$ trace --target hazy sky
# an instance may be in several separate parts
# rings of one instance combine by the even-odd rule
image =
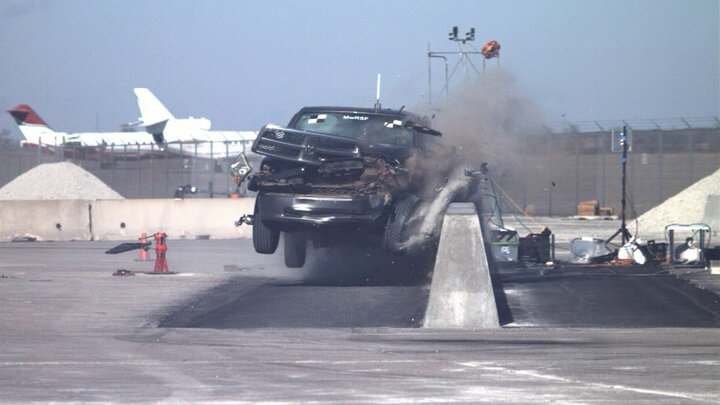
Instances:
[[[427,44],[435,51],[458,50],[446,37],[454,24],[463,32],[472,27],[476,28],[476,47],[493,38],[502,44],[501,65],[515,76],[519,89],[543,108],[548,121],[559,121],[563,113],[570,121],[719,115],[719,9],[717,0],[604,0],[478,1],[138,1],[0,0],[0,103],[3,110],[24,102],[31,105],[57,131],[117,131],[119,124],[138,118],[132,87],[149,87],[177,117],[203,116],[212,120],[214,129],[258,129],[267,122],[284,124],[303,105],[373,106],[377,73],[383,74],[382,99],[384,107],[417,106],[427,101]],[[19,133],[12,119],[3,112],[0,127]],[[441,65],[435,61],[434,70],[441,73]]]

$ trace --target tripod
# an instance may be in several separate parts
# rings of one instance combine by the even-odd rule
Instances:
[[[627,131],[627,126],[623,126],[623,127],[620,139],[620,143],[622,147],[622,156],[621,160],[622,166],[622,183],[621,216],[621,226],[610,238],[605,241],[606,246],[619,235],[621,236],[622,245],[625,245],[631,237],[631,235],[627,229],[626,224],[626,201],[627,197],[626,186],[626,177],[627,155],[628,148]]]

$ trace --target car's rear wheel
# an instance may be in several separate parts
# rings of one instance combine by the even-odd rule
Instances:
[[[412,212],[418,201],[416,196],[411,195],[400,200],[395,203],[385,228],[383,240],[383,246],[385,250],[395,254],[402,254],[406,250],[403,244],[406,240],[406,226]]]
[[[303,233],[285,232],[283,233],[284,243],[284,260],[287,267],[292,268],[299,268],[303,266],[306,260],[307,240]]]
[[[258,215],[257,203],[254,210],[253,229],[253,245],[256,252],[262,254],[273,254],[276,250],[279,242],[280,232],[279,230],[275,230],[267,226]]]

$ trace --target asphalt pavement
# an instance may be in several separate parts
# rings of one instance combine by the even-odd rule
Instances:
[[[178,275],[150,276],[139,273],[152,269],[152,262],[136,262],[134,252],[114,256],[102,253],[114,243],[90,242],[0,244],[0,403],[57,402],[150,403],[475,403],[720,403],[720,337],[717,296],[649,267],[642,270],[566,268],[562,272],[510,269],[496,276],[496,293],[502,297],[505,328],[494,330],[454,331],[417,328],[427,297],[427,263],[405,263],[361,249],[324,255],[304,269],[284,269],[281,255],[255,255],[250,240],[169,241],[168,265]],[[136,276],[112,277],[117,269],[136,271]],[[335,254],[340,260],[325,260]],[[410,271],[421,275],[408,278]]]

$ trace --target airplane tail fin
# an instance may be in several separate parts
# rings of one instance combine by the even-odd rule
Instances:
[[[51,145],[56,144],[63,141],[61,135],[50,128],[47,124],[29,105],[21,104],[6,111],[13,117],[26,140],[25,144],[36,145],[44,144]]]
[[[140,119],[145,126],[151,126],[175,118],[159,100],[155,96],[148,88],[135,88],[133,90],[136,96],[141,115]]]
[[[22,104],[7,110],[7,111],[15,120],[18,125],[40,125],[48,127],[47,123],[39,117],[39,116],[30,106],[25,104]]]

